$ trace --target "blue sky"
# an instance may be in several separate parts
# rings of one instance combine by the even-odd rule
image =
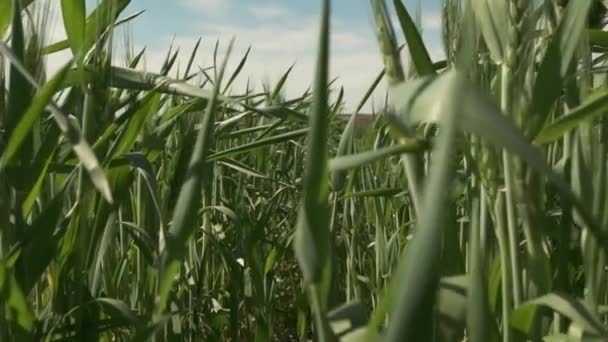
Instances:
[[[298,95],[310,84],[314,70],[318,31],[320,0],[134,0],[124,12],[125,16],[142,10],[146,11],[129,26],[135,49],[147,47],[146,68],[153,71],[158,69],[172,41],[182,52],[185,61],[199,36],[203,39],[201,53],[196,63],[202,67],[209,66],[211,61],[211,52],[217,38],[225,45],[232,37],[236,37],[236,47],[231,66],[236,64],[249,45],[253,47],[247,66],[243,72],[242,83],[236,85],[236,91],[241,90],[248,76],[259,88],[263,81],[274,82],[291,64],[296,63],[288,84],[288,95]],[[363,94],[382,66],[374,36],[368,0],[333,0],[332,48],[331,71],[333,77],[339,77],[338,84],[344,86],[349,107],[353,106]],[[432,56],[439,58],[442,53],[439,41],[440,22],[440,0],[421,0],[423,33]],[[418,4],[418,0],[406,0],[406,4],[413,13]],[[57,24],[55,37],[61,36],[61,25]],[[88,1],[91,9],[97,0]]]

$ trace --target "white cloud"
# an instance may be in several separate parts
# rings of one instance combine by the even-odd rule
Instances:
[[[48,15],[48,19],[45,38],[45,44],[52,44],[67,39],[67,37],[61,17],[61,11],[59,7],[59,2],[50,0],[46,0],[37,4],[34,12],[42,10],[46,11],[46,15]],[[56,71],[67,63],[72,56],[70,49],[64,49],[66,50],[51,54],[46,56],[46,63],[47,73],[49,76],[53,75]]]
[[[225,47],[231,38],[236,37],[236,46],[227,72],[234,70],[248,46],[253,47],[245,68],[240,77],[241,82],[236,84],[237,91],[243,90],[248,77],[259,87],[264,80],[276,81],[295,61],[295,65],[287,83],[287,96],[300,96],[313,81],[316,62],[316,54],[318,42],[318,18],[314,17],[297,18],[290,13],[285,13],[285,20],[269,22],[261,22],[254,25],[242,25],[232,22],[206,23],[199,27],[200,31],[206,38],[201,49],[203,53],[196,61],[202,67],[212,65],[211,53],[217,38]],[[382,64],[371,27],[354,27],[336,20],[332,26],[332,53],[330,69],[333,77],[339,77],[337,85],[344,86],[349,107],[351,110],[363,95],[381,68]],[[151,50],[146,64],[154,70],[161,66],[171,39],[167,37]],[[189,52],[198,38],[194,36],[186,37],[176,37],[175,45],[181,47],[184,56],[189,56]]]
[[[314,75],[317,53],[319,29],[319,19],[315,16],[299,16],[287,9],[283,8],[281,18],[273,21],[260,21],[253,25],[242,25],[232,22],[205,23],[199,28],[208,39],[207,45],[217,39],[226,44],[232,37],[236,37],[237,52],[232,58],[232,66],[237,63],[248,45],[252,45],[252,50],[243,74],[258,82],[268,79],[275,81],[296,61],[295,66],[288,81],[288,96],[298,96],[311,84]],[[338,77],[337,86],[344,86],[348,109],[353,110],[382,68],[382,62],[371,23],[367,25],[360,25],[334,20],[331,33],[331,60],[330,71],[333,77]],[[441,16],[429,14],[422,21],[428,26],[425,36],[438,34],[430,30],[440,28]],[[429,52],[434,59],[442,58],[443,53],[438,39],[434,37],[428,46]],[[183,37],[177,41],[182,47],[193,46],[196,39]],[[386,86],[382,85],[376,93],[376,102],[383,102]],[[371,108],[368,103],[366,110]]]
[[[230,1],[228,0],[185,0],[183,1],[186,6],[194,9],[198,9],[206,11],[216,11],[224,8],[228,6]]]
[[[289,9],[280,5],[276,4],[252,4],[248,9],[251,14],[258,20],[266,20],[284,17],[289,15],[290,13]]]
[[[314,77],[318,41],[319,19],[316,15],[303,16],[287,7],[279,5],[250,5],[247,9],[255,19],[255,23],[243,24],[231,18],[217,15],[191,28],[192,34],[174,37],[170,31],[164,35],[151,41],[147,49],[143,67],[150,71],[158,71],[161,67],[171,43],[180,50],[180,62],[182,71],[200,34],[204,38],[193,70],[213,65],[213,50],[216,40],[221,41],[219,59],[223,58],[223,52],[229,40],[236,37],[236,45],[227,70],[228,74],[232,72],[249,46],[253,48],[246,65],[232,89],[237,93],[244,90],[248,78],[259,91],[264,81],[276,82],[291,65],[296,63],[286,85],[288,97],[300,96],[310,85]],[[337,86],[344,86],[348,110],[352,110],[360,100],[382,67],[382,63],[371,23],[357,24],[334,19],[332,26],[331,64],[330,69],[332,76],[338,78]],[[182,0],[186,3],[202,12],[213,9],[220,10],[227,5],[226,0]],[[431,34],[436,35],[441,22],[439,13],[429,13],[422,16],[426,39]],[[49,69],[55,69],[69,58],[69,52],[53,55],[49,60]],[[438,39],[434,38],[428,46],[431,56],[437,60],[443,55]],[[374,100],[378,104],[383,102],[386,85],[382,85],[376,93]],[[65,35],[60,21],[53,35],[58,38]],[[138,51],[148,42],[135,40],[134,50]],[[134,30],[141,30],[135,22]],[[371,110],[369,103],[365,110]]]
[[[442,26],[442,13],[439,11],[434,11],[430,12],[428,11],[422,13],[421,19],[422,23],[422,31],[436,31],[441,30]]]

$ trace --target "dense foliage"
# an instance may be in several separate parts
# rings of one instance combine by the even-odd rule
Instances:
[[[389,100],[371,127],[355,128],[356,114],[343,121],[343,94],[329,79],[331,0],[322,1],[317,68],[311,91],[295,99],[286,98],[284,90],[290,71],[263,92],[235,93],[233,85],[246,70],[248,56],[230,56],[231,42],[222,61],[216,44],[214,65],[207,68],[197,65],[198,43],[178,68],[179,52],[170,50],[161,71],[139,72],[143,53],[127,54],[128,68],[112,60],[116,29],[137,17],[123,14],[131,0],[103,0],[91,11],[84,0],[60,0],[67,41],[48,42],[44,34],[47,22],[42,0],[0,0],[0,184],[0,339],[4,341],[288,340],[349,341],[602,341],[608,339],[608,134],[603,116],[608,109],[607,77],[608,32],[603,31],[606,9],[603,1],[444,0],[443,25],[445,60],[433,62],[420,35],[420,28],[401,1],[369,0],[384,68],[355,111],[360,112],[383,78],[389,83]],[[74,58],[51,77],[46,77],[46,56],[69,48]],[[403,62],[399,37],[404,36],[408,60]],[[236,69],[226,69],[228,58],[241,58]]]

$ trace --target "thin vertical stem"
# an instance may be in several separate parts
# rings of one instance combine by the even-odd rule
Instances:
[[[319,290],[314,284],[309,287],[309,298],[314,314],[313,316],[315,321],[314,327],[317,329],[317,342],[333,342],[334,338],[330,328],[326,319],[323,319],[325,312],[322,306],[321,301]]]
[[[510,261],[509,253],[507,227],[505,227],[505,197],[504,193],[500,192],[497,195],[497,199],[495,204],[496,226],[496,232],[499,248],[501,267],[502,310],[503,336],[503,342],[511,342],[510,329],[510,313],[513,299],[512,296],[511,289],[513,282],[509,259]]]
[[[504,151],[502,157],[503,161],[506,190],[506,209],[507,217],[508,239],[511,260],[510,264],[512,269],[513,283],[512,292],[513,290],[513,301],[515,306],[520,305],[522,298],[522,286],[518,253],[517,222],[513,198],[514,184],[512,176],[510,158],[508,152]],[[502,67],[501,100],[501,109],[506,114],[510,113],[511,107],[511,69],[506,62]]]
[[[388,83],[392,86],[405,81],[405,75],[400,58],[399,49],[396,40],[395,35],[384,0],[371,0],[377,37],[385,68]],[[408,186],[409,194],[412,200],[416,213],[419,213],[424,172],[423,165],[424,161],[421,154],[409,154],[401,158],[406,175]],[[413,127],[411,131],[415,131]]]
[[[479,220],[480,228],[480,246],[482,255],[487,255],[488,248],[487,244],[488,238],[487,228],[488,212],[488,208],[486,200],[486,194],[484,186],[480,186],[480,212],[479,210],[480,216]]]

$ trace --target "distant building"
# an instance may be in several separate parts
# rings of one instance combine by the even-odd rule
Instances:
[[[377,116],[373,114],[365,113],[359,113],[357,116],[355,123],[355,128],[360,129],[367,128],[371,127],[376,119]],[[352,114],[342,114],[338,116],[343,120],[347,121],[350,119]]]

